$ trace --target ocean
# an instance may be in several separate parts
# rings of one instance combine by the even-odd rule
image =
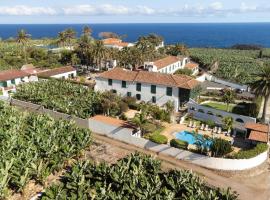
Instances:
[[[93,37],[98,38],[98,34],[101,32],[114,32],[120,35],[126,35],[125,41],[132,42],[136,41],[138,37],[152,33],[160,34],[165,40],[166,44],[184,43],[190,47],[209,47],[224,48],[229,47],[235,44],[254,44],[261,45],[265,47],[270,47],[270,23],[192,23],[188,24],[184,23],[170,24],[156,23],[158,24],[88,24],[93,30]],[[56,37],[59,32],[67,28],[71,28],[75,29],[79,36],[81,33],[82,29],[85,24],[34,24],[23,24],[17,25],[11,24],[13,25],[0,25],[0,38],[5,39],[12,37],[16,37],[16,34],[19,29],[25,29],[28,33],[32,35],[32,38]]]

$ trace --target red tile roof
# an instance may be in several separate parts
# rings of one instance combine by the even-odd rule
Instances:
[[[65,73],[75,71],[76,69],[70,66],[66,66],[57,68],[54,69],[50,69],[46,71],[41,72],[37,74],[40,77],[50,77],[56,75]]]
[[[156,66],[158,70],[163,68],[174,63],[179,62],[177,61],[181,61],[184,59],[179,57],[173,56],[167,56],[167,57],[160,59],[156,61],[154,61],[154,65]]]
[[[124,42],[123,43],[121,39],[113,38],[108,38],[106,39],[101,40],[103,41],[104,45],[113,45],[123,47],[127,47],[129,44],[130,43]]]
[[[135,127],[126,121],[125,121],[118,119],[102,115],[96,115],[96,116],[89,118],[92,120],[99,121],[104,123],[109,124],[113,126],[118,127],[130,128],[134,129]]]
[[[105,72],[99,75],[98,77],[103,78],[116,80],[120,80],[134,82],[139,82],[153,84],[169,86],[173,87],[177,87],[187,89],[191,89],[198,85],[200,83],[191,77],[184,75],[175,75],[160,73],[144,71],[135,71],[125,70],[121,68],[115,68],[113,69]]]
[[[266,142],[267,144],[267,133],[262,132],[253,130],[250,132],[250,134],[248,139],[262,142]]]
[[[194,62],[190,62],[186,64],[185,67],[186,68],[193,70],[195,68],[199,66],[199,64]]]
[[[28,76],[29,76],[29,74],[23,71],[14,69],[12,69],[10,70],[1,71],[0,74],[0,81],[5,81],[12,80],[18,78],[22,78]]]
[[[251,123],[246,123],[245,126],[246,129],[249,129],[258,131],[266,133],[268,132],[268,125],[261,124],[257,123],[255,123],[249,122]]]

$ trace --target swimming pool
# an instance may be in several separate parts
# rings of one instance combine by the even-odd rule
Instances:
[[[202,141],[202,146],[208,148],[212,145],[212,141],[208,139],[205,139],[201,134],[197,134],[196,137],[194,134],[187,131],[182,131],[178,133],[177,132],[176,137],[177,139],[188,142],[190,144],[195,144],[197,140]]]

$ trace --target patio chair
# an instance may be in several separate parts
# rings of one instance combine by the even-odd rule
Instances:
[[[209,126],[207,124],[204,129],[206,131],[210,130],[209,129]]]
[[[201,124],[200,130],[204,130],[205,126],[204,124]]]

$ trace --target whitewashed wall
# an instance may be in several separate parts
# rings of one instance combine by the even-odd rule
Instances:
[[[239,89],[243,90],[248,91],[248,87],[247,85],[243,85],[224,80],[216,77],[210,74],[206,73],[203,74],[203,75],[195,79],[201,82],[204,82],[205,80],[218,83],[228,86],[234,89]]]
[[[178,88],[173,87],[173,89],[172,96],[167,96],[166,94],[166,90],[167,86],[157,85],[156,86],[156,94],[152,94],[151,91],[151,84],[141,83],[141,91],[136,91],[136,82],[127,82],[127,86],[126,88],[122,88],[122,81],[117,80],[113,80],[113,82],[112,86],[108,86],[108,79],[98,78],[96,78],[96,81],[95,90],[103,92],[105,91],[116,90],[118,95],[119,94],[122,96],[127,96],[127,92],[131,92],[131,97],[136,97],[136,94],[141,94],[141,101],[150,102],[152,102],[152,97],[155,96],[156,98],[156,104],[160,106],[162,106],[169,101],[170,101],[174,102],[175,110],[178,111],[179,103],[178,92]]]
[[[55,78],[63,78],[64,76],[64,79],[68,79],[70,75],[71,77],[72,73],[75,78],[77,76],[77,72],[75,71],[70,71],[72,72],[68,72],[60,74],[58,74],[50,77]]]
[[[188,113],[192,113],[194,118],[201,120],[212,120],[218,124],[223,124],[222,119],[216,115],[220,115],[224,117],[227,116],[229,116],[233,118],[235,122],[234,121],[234,126],[240,127],[238,126],[244,126],[244,124],[248,122],[252,122],[256,123],[256,118],[254,118],[247,116],[239,115],[232,113],[227,112],[204,106],[196,103],[194,100],[190,99],[190,100],[188,103]],[[239,123],[235,121],[238,119],[244,120],[242,121],[245,123]],[[213,113],[213,115],[206,114],[209,112]],[[204,113],[198,111],[203,109]]]

